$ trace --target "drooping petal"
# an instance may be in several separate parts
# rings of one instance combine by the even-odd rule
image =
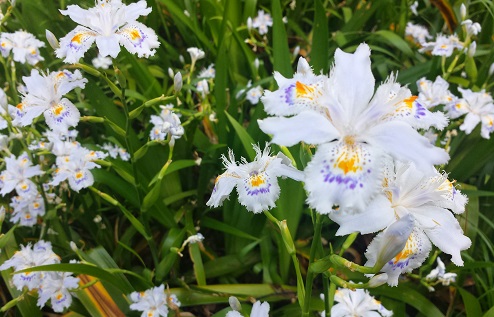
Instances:
[[[98,35],[93,31],[85,27],[81,26],[77,26],[74,30],[70,32],[64,37],[60,39],[60,47],[56,51],[56,56],[59,58],[64,58],[65,63],[77,63],[81,57],[83,57],[84,53],[89,49],[96,39]]]
[[[153,56],[156,52],[155,48],[159,47],[160,43],[156,34],[152,29],[139,22],[134,22],[128,24],[117,32],[117,35],[120,43],[130,52],[139,56],[137,57],[144,57]]]
[[[345,142],[338,141],[321,145],[305,170],[306,178],[305,187],[308,192],[308,203],[320,213],[327,214],[333,210],[333,205],[338,205],[342,208],[354,208],[362,210],[365,205],[376,192],[381,180],[381,173],[379,163],[382,158],[383,154],[365,143]]]
[[[324,116],[312,111],[304,111],[290,118],[278,117],[272,117],[262,120],[258,120],[259,126],[264,133],[273,135],[272,143],[287,146],[292,146],[302,141],[311,144],[320,144],[328,142],[339,137],[339,133],[329,120],[327,120]]]
[[[416,208],[410,209],[410,211],[433,244],[435,245],[444,252],[451,255],[453,263],[459,266],[463,266],[463,261],[461,257],[460,251],[468,249],[471,244],[471,240],[464,235],[458,221],[449,210],[433,206],[427,206],[427,208]]]
[[[232,173],[227,170],[226,172],[218,176],[216,179],[215,185],[212,194],[210,198],[206,204],[208,206],[216,207],[221,206],[223,202],[230,194],[233,189],[240,180],[240,176],[234,173]]]
[[[337,236],[347,235],[353,232],[359,232],[362,234],[366,234],[376,232],[387,227],[396,220],[393,208],[392,208],[389,200],[383,195],[377,195],[368,206],[361,211],[347,210],[341,208],[330,213],[329,212],[329,217],[341,226],[336,233]]]
[[[119,38],[117,35],[113,34],[109,36],[100,36],[96,37],[96,44],[99,50],[99,54],[104,57],[109,56],[113,58],[117,57],[120,50]]]
[[[91,27],[91,21],[90,23],[91,18],[94,18],[94,14],[91,14],[92,12],[88,10],[83,9],[77,5],[69,5],[66,10],[60,10],[61,14],[68,16],[75,22],[82,25],[87,27]]]
[[[63,98],[58,104],[51,107],[44,112],[46,122],[50,129],[56,132],[64,132],[68,131],[68,127],[76,127],[80,119],[80,113],[78,109],[67,99]]]
[[[368,131],[367,136],[370,144],[374,146],[379,146],[396,159],[403,161],[411,161],[415,163],[419,169],[427,173],[432,174],[436,173],[432,165],[446,163],[450,157],[445,150],[434,146],[424,137],[406,123],[397,121],[390,121],[376,126]]]

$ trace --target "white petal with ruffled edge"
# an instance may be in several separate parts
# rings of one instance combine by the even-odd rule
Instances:
[[[64,37],[60,39],[60,48],[56,49],[56,54],[57,58],[64,58],[64,62],[72,64],[77,63],[79,59],[83,57],[85,52],[89,49],[96,39],[97,33],[85,27],[81,26],[77,26],[75,29],[70,32]]]
[[[46,110],[44,114],[47,125],[55,132],[67,132],[69,127],[76,127],[80,119],[80,113],[78,109],[67,99],[63,98],[58,104],[54,105],[47,110]]]
[[[218,176],[216,179],[214,188],[210,198],[206,204],[208,206],[216,207],[221,206],[223,202],[230,194],[236,185],[240,177],[239,175],[226,171],[226,172]]]
[[[463,232],[457,220],[449,210],[433,206],[424,206],[421,208],[414,208],[409,210],[414,216],[418,224],[424,231],[432,242],[435,245],[444,252],[451,255],[453,263],[459,266],[463,266],[463,261],[461,257],[460,251],[468,249],[471,245],[471,240],[463,234]]]
[[[363,209],[365,205],[376,192],[381,179],[380,160],[382,159],[383,153],[376,151],[376,149],[364,143],[354,143],[350,144],[345,142],[335,141],[335,142],[323,144],[318,149],[312,160],[305,169],[306,178],[305,187],[308,192],[308,203],[320,213],[326,214],[332,211],[334,205],[338,205],[342,208],[352,208]]]
[[[153,56],[156,52],[155,48],[159,47],[160,43],[156,34],[152,29],[139,22],[134,22],[128,24],[117,32],[118,39],[121,45],[122,45],[130,52],[139,56],[137,57],[146,57]]]

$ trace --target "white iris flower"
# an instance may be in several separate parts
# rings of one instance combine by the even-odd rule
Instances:
[[[368,316],[379,317],[379,316],[388,317],[393,315],[392,311],[386,309],[382,304],[369,294],[367,290],[361,289],[357,289],[353,290],[340,288],[336,291],[334,299],[336,303],[331,310],[331,316],[336,317],[352,317],[357,316],[364,317]],[[324,314],[320,315],[324,317]]]
[[[301,141],[319,146],[312,160],[305,170],[305,187],[308,192],[308,203],[320,213],[331,213],[334,205],[362,209],[377,193],[382,175],[383,159],[388,156],[405,161],[413,161],[423,170],[433,173],[433,165],[447,162],[449,156],[445,151],[430,144],[428,140],[417,132],[416,128],[428,128],[432,126],[441,129],[447,125],[447,119],[441,112],[432,113],[419,103],[416,96],[412,96],[410,90],[397,84],[393,75],[374,92],[374,78],[371,71],[370,48],[365,44],[361,44],[354,54],[345,53],[338,49],[335,54],[335,63],[329,78],[323,75],[315,76],[305,59],[299,59],[297,74],[290,80],[277,73],[274,75],[280,88],[273,92],[266,91],[262,100],[268,114],[276,116],[259,121],[260,130],[273,135],[272,142],[290,147]]]
[[[275,207],[275,202],[278,198],[280,193],[280,188],[277,181],[277,177],[289,177],[298,181],[302,180],[303,176],[302,172],[293,167],[289,159],[284,155],[280,153],[276,156],[270,156],[270,148],[266,147],[263,151],[257,146],[253,146],[257,154],[253,162],[247,162],[242,156],[240,165],[236,163],[233,151],[229,150],[228,157],[222,156],[223,161],[226,171],[217,177],[215,186],[212,194],[206,205],[216,207],[222,205],[235,186],[239,196],[239,202],[249,210],[255,213],[259,213],[265,210]]]
[[[67,15],[74,21],[80,25],[73,30],[64,37],[60,39],[60,48],[55,51],[58,58],[64,58],[65,63],[77,63],[79,60],[95,41],[99,50],[99,54],[103,57],[110,56],[115,59],[120,51],[120,46],[123,45],[128,51],[141,57],[147,57],[155,54],[155,48],[159,47],[159,42],[156,33],[150,28],[141,23],[136,21],[139,16],[145,16],[149,14],[152,9],[147,7],[146,1],[142,0],[138,2],[127,5],[123,4],[120,0],[97,0],[95,7],[86,10],[76,5],[69,5],[66,10],[61,10],[62,15]]]
[[[80,113],[73,103],[63,96],[77,87],[84,88],[88,80],[83,77],[78,69],[72,73],[66,70],[53,72],[47,75],[40,74],[38,70],[33,69],[30,76],[23,78],[27,91],[24,95],[21,103],[15,107],[9,105],[9,111],[14,120],[13,125],[25,126],[30,125],[34,119],[43,114],[47,124],[54,132],[67,133],[69,127],[74,127],[78,124],[80,117]]]

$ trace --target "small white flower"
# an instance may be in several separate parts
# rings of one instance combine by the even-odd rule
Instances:
[[[459,41],[458,37],[456,35],[452,35],[446,36],[441,34],[437,34],[436,41],[432,42],[427,42],[421,43],[423,47],[419,50],[420,52],[431,51],[431,54],[437,56],[444,56],[448,57],[452,55],[454,49],[463,49],[463,43]]]
[[[482,29],[480,24],[476,22],[474,23],[470,19],[463,21],[461,24],[465,26],[466,31],[467,35],[471,36],[472,35],[476,35],[481,32],[481,28]]]
[[[415,42],[419,43],[423,43],[428,39],[432,38],[427,29],[427,28],[424,27],[420,25],[416,25],[410,22],[408,22],[405,31],[405,35],[407,36],[411,36],[414,40]]]
[[[208,79],[209,78],[213,78],[215,77],[215,73],[214,64],[212,64],[207,67],[209,68],[204,69],[199,73],[197,77],[200,78]]]
[[[457,282],[456,281],[457,274],[455,273],[446,273],[445,265],[439,257],[437,257],[437,267],[432,270],[431,271],[426,277],[426,280],[430,282],[433,281],[437,280],[439,282],[443,284],[441,285],[447,286],[451,283]]]
[[[417,85],[419,93],[418,98],[418,102],[427,108],[431,108],[443,104],[449,104],[453,102],[457,99],[448,89],[450,84],[441,77],[442,76],[437,76],[434,82],[428,80],[424,77],[417,81]]]
[[[269,317],[269,313],[270,307],[268,302],[266,302],[256,301],[253,306],[251,312],[250,317]],[[244,317],[236,310],[231,311],[227,312],[226,317]]]
[[[272,19],[270,14],[266,13],[262,10],[259,10],[257,15],[253,20],[252,26],[258,29],[260,35],[263,35],[268,33],[268,27],[272,27],[273,23]]]
[[[229,149],[228,158],[222,155],[223,163],[226,169],[224,173],[218,176],[216,180],[212,195],[207,203],[208,206],[216,207],[220,206],[229,195],[235,186],[239,196],[239,202],[249,210],[255,213],[259,213],[263,211],[274,207],[280,193],[280,188],[277,181],[277,177],[289,177],[295,180],[302,180],[303,176],[301,172],[294,168],[288,158],[280,153],[276,156],[270,156],[270,148],[266,147],[263,152],[258,146],[253,146],[256,152],[256,156],[253,162],[248,163],[244,158],[241,158],[241,163],[237,164],[232,150]]]
[[[29,195],[19,196],[13,196],[10,205],[13,209],[12,215],[10,219],[11,222],[19,224],[21,226],[26,226],[33,227],[37,222],[38,216],[43,216],[45,213],[45,205],[43,197],[38,193]]]
[[[167,317],[168,315],[167,297],[165,295],[164,286],[163,284],[158,287],[151,288],[143,292],[134,292],[130,294],[130,297],[133,302],[130,306],[130,310],[135,310],[143,312],[141,316],[146,317],[159,317],[157,316]]]
[[[46,272],[43,276],[41,284],[38,290],[39,297],[37,303],[38,307],[43,307],[50,298],[51,300],[51,306],[55,312],[62,312],[72,304],[72,296],[69,291],[79,288],[79,278],[73,277],[71,272]]]
[[[13,56],[13,60],[22,63],[27,63],[31,65],[34,65],[41,61],[45,59],[39,55],[39,48],[46,46],[43,42],[35,38],[35,36],[30,33],[21,30],[13,33],[0,33],[0,51],[3,57],[7,57],[12,50]]]
[[[352,290],[340,288],[336,291],[334,299],[336,303],[331,310],[331,316],[342,317],[352,317],[357,316],[361,317],[370,316],[379,316],[388,317],[393,315],[393,312],[384,308],[380,301],[375,300],[375,298],[369,294],[367,290],[361,289]]]
[[[98,55],[96,58],[92,59],[92,63],[95,68],[108,69],[113,63],[112,59],[109,57],[105,57],[99,54]]]
[[[125,149],[113,144],[109,143],[104,143],[102,147],[102,149],[106,150],[107,151],[109,156],[115,159],[115,158],[120,157],[120,159],[124,161],[128,161],[130,159],[130,155]]]
[[[79,25],[64,37],[60,39],[60,48],[55,51],[58,58],[64,58],[65,63],[77,63],[84,54],[91,46],[95,41],[100,53],[103,57],[110,56],[115,59],[120,51],[120,45],[124,46],[130,53],[136,54],[140,57],[147,57],[155,54],[155,49],[160,45],[156,33],[150,28],[141,23],[136,21],[139,16],[146,16],[150,13],[152,9],[147,7],[146,1],[142,0],[128,5],[123,4],[121,0],[96,0],[95,7],[86,10],[76,5],[69,5],[66,10],[59,11],[64,15],[68,16]]]
[[[254,105],[257,104],[262,96],[263,92],[263,90],[261,86],[255,86],[257,87],[252,88],[247,91],[246,98],[250,103]]]
[[[191,58],[192,64],[195,64],[196,61],[205,57],[205,52],[202,50],[196,47],[191,47],[187,49],[187,52],[190,54]]]
[[[457,118],[464,114],[467,114],[462,125],[460,126],[460,130],[465,131],[466,134],[470,134],[479,123],[481,124],[481,136],[484,138],[489,139],[491,134],[494,130],[494,105],[492,97],[489,93],[484,90],[477,92],[467,89],[457,88],[462,94],[462,98],[446,107],[447,113],[451,118]]]
[[[30,179],[32,177],[44,174],[39,165],[33,165],[28,155],[24,152],[17,158],[13,155],[4,158],[6,166],[6,169],[0,175],[0,194],[4,196],[15,189],[18,196],[32,196],[38,193],[36,186]]]
[[[179,116],[172,111],[174,105],[167,105],[165,106],[161,106],[162,111],[159,116],[151,115],[150,121],[153,125],[153,126],[150,132],[150,140],[165,140],[169,134],[173,140],[179,139],[184,133],[184,129],[181,124]]]

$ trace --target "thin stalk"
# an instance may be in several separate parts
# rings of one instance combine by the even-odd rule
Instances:
[[[320,214],[316,213],[314,234],[311,246],[309,261],[309,265],[314,262],[316,252],[321,242],[322,218]],[[305,292],[304,306],[303,307],[302,316],[309,316],[310,304],[311,300],[312,290],[313,281],[316,275],[312,270],[308,270],[306,275]]]
[[[330,316],[330,310],[331,310],[329,294],[331,289],[330,290],[330,286],[329,279],[323,274],[322,273],[323,290],[324,298],[325,316]],[[334,297],[333,295],[333,299],[334,301]]]
[[[332,307],[333,307],[334,303],[334,299],[336,291],[336,285],[335,283],[331,283],[329,289],[329,293],[327,294],[328,300],[328,308],[326,311],[326,316],[330,316]]]

